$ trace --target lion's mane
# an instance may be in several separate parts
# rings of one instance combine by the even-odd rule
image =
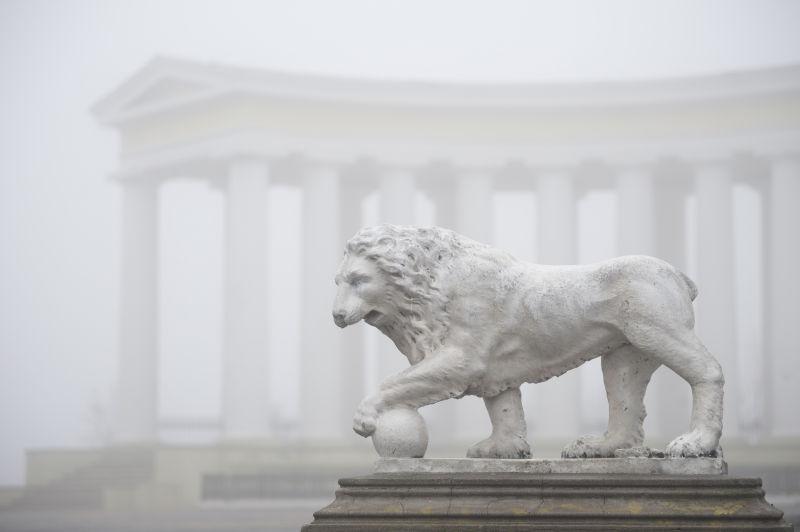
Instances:
[[[386,293],[387,301],[395,310],[391,320],[380,328],[414,364],[441,346],[448,332],[448,326],[445,320],[447,299],[440,285],[441,277],[447,270],[447,266],[462,253],[468,243],[454,232],[436,227],[419,227],[388,225],[363,228],[346,243],[345,254],[363,256],[374,263],[383,275],[389,289]]]

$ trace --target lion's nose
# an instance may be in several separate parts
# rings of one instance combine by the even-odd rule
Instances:
[[[343,328],[346,326],[345,318],[345,314],[341,312],[333,312],[333,319],[335,323],[338,327]]]

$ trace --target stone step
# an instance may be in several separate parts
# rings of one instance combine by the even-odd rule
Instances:
[[[45,509],[49,510],[56,509],[99,509],[102,505],[102,489],[83,489],[79,488],[67,489],[53,489],[49,487],[28,489],[13,505],[13,509]]]
[[[501,527],[505,530],[616,530],[625,529],[648,530],[696,530],[719,529],[766,530],[791,530],[781,511],[766,502],[760,479],[730,477],[722,475],[546,474],[513,473],[377,473],[364,477],[341,479],[334,502],[314,514],[314,521],[302,529],[307,532],[353,530],[384,530],[388,531],[425,530],[490,530]]]
[[[152,478],[154,470],[153,453],[148,451],[113,450],[101,455],[97,460],[68,473],[47,485],[27,487],[20,497],[9,506],[19,509],[100,509],[103,504],[103,493],[106,488],[133,487]]]

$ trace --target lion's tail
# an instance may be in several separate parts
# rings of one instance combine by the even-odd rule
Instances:
[[[698,294],[698,289],[695,283],[684,273],[676,268],[677,272],[686,285],[689,291],[690,300],[694,301]]]

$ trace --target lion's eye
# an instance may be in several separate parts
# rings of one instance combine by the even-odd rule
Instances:
[[[352,276],[349,281],[352,286],[357,286],[362,284],[368,281],[370,277],[364,276]]]

